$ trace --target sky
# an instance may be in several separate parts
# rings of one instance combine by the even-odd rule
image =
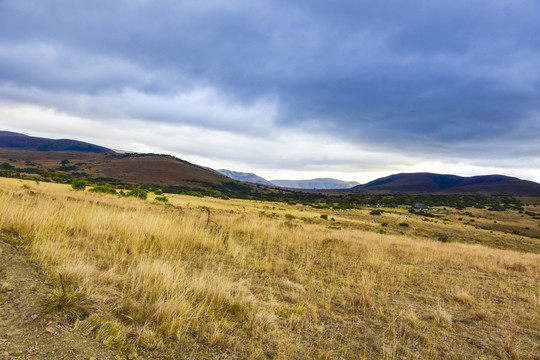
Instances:
[[[311,1],[257,0],[119,0],[115,1],[31,0],[0,0],[0,129],[34,136],[77,139],[121,150],[172,154],[202,166],[256,173],[268,179],[307,179],[326,176],[363,183],[393,173],[423,171],[464,175],[503,174],[540,182],[540,0],[391,0],[373,1],[355,0]]]

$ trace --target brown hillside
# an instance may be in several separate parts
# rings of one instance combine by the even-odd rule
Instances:
[[[86,174],[93,178],[109,178],[124,182],[136,184],[150,184],[201,187],[208,183],[218,185],[237,181],[181,160],[169,155],[110,154],[75,151],[44,151],[24,150],[8,148],[0,148],[0,162],[9,164],[20,169],[33,169],[41,171],[61,171],[78,174]],[[60,162],[66,159],[70,162],[66,166],[63,171]],[[241,184],[245,186],[252,186],[247,184]]]

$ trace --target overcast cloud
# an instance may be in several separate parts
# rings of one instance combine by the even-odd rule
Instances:
[[[73,138],[127,150],[170,153],[205,166],[255,172],[268,178],[300,178],[331,176],[363,182],[382,175],[407,171],[429,171],[469,175],[499,173],[540,181],[540,5],[537,0],[417,1],[268,1],[228,0],[192,1],[165,0],[83,1],[53,0],[0,0],[0,129],[56,138]]]

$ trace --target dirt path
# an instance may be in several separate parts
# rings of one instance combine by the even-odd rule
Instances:
[[[59,314],[42,314],[40,305],[43,298],[54,288],[40,272],[37,267],[26,260],[23,250],[6,242],[4,236],[0,234],[0,360],[17,359],[96,359],[119,359],[124,358],[108,349],[90,337],[86,337],[78,331],[69,326]]]

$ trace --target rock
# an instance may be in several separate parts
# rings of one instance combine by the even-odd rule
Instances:
[[[5,293],[11,291],[15,290],[14,289],[13,285],[9,284],[8,282],[4,282],[0,287],[0,293]]]
[[[37,319],[39,316],[38,314],[34,314],[30,316],[23,321],[24,325],[25,324],[29,323]]]

